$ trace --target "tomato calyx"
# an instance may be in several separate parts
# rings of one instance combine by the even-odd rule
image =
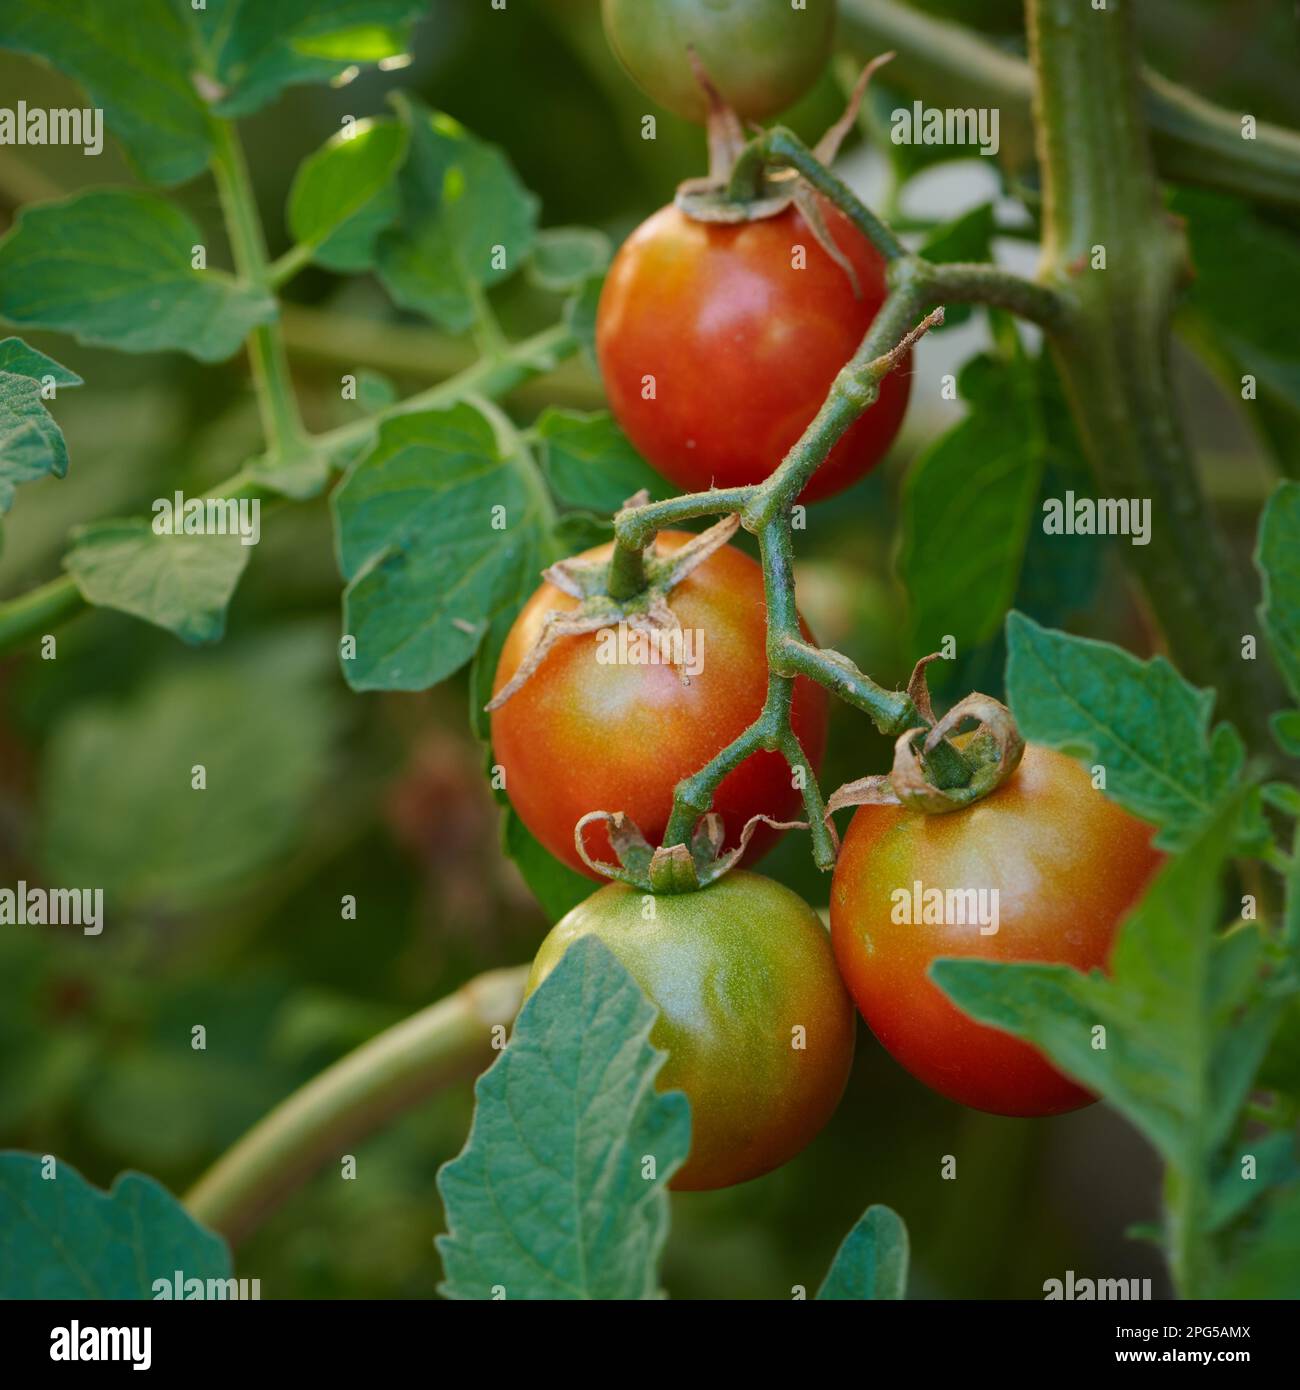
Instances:
[[[781,822],[763,814],[752,816],[742,829],[737,846],[724,852],[725,829],[722,817],[709,812],[698,822],[689,845],[652,846],[638,827],[625,813],[600,810],[584,815],[575,826],[574,841],[578,854],[593,872],[658,895],[694,892],[716,882],[743,858],[754,831],[760,823],[779,830],[808,828],[806,822]],[[613,864],[591,858],[585,843],[586,826],[602,821],[618,862]]]
[[[827,801],[827,816],[846,806],[877,805],[901,805],[926,814],[943,814],[966,807],[990,795],[1014,776],[1024,754],[1025,742],[1008,707],[984,693],[970,693],[939,719],[933,715],[926,676],[928,664],[942,658],[936,652],[917,663],[907,691],[925,724],[905,731],[896,739],[893,766],[888,774],[868,776],[840,787]],[[959,740],[962,756],[972,769],[969,781],[961,786],[945,788],[934,784],[925,762],[936,747],[971,719],[977,721],[975,730]]]
[[[826,229],[814,192],[794,169],[762,166],[746,193],[739,197],[732,185],[736,165],[746,147],[745,131],[738,116],[725,102],[694,49],[689,54],[696,80],[708,98],[709,174],[683,181],[679,186],[674,201],[681,213],[697,221],[733,224],[778,216],[793,205],[800,209],[822,247],[855,280],[854,271]],[[872,74],[896,55],[892,51],[876,57],[864,67],[841,117],[824,133],[812,152],[822,164],[829,165],[837,156],[842,142],[854,125]],[[755,134],[762,135],[762,127],[750,127]]]
[[[624,624],[630,629],[651,634],[667,634],[680,630],[681,624],[667,601],[672,590],[714,552],[726,545],[739,528],[740,516],[730,515],[669,555],[658,556],[653,538],[641,553],[645,585],[627,598],[614,598],[610,592],[610,570],[618,558],[597,560],[575,557],[560,561],[543,571],[543,578],[560,591],[579,601],[576,607],[566,611],[553,610],[547,614],[538,637],[509,682],[484,707],[489,713],[502,707],[535,674],[556,642],[565,637],[584,635]],[[649,501],[648,493],[642,492],[624,502],[625,509],[643,505]],[[674,666],[683,684],[690,685],[690,676],[681,664]],[[669,651],[676,650],[675,644],[667,643]]]

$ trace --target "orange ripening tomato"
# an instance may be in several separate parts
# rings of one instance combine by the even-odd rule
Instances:
[[[819,204],[830,235],[857,271],[861,298],[795,207],[767,219],[732,225],[693,221],[672,205],[659,211],[632,234],[616,255],[602,292],[597,321],[598,356],[612,412],[639,451],[663,475],[688,491],[757,483],[771,474],[817,415],[840,369],[854,356],[886,296],[885,263],[877,251],[839,210],[823,198]],[[910,392],[911,355],[882,382],[879,397],[842,437],[801,494],[807,503],[849,488],[881,460],[899,431]]]
[[[695,648],[702,668],[685,686],[671,664],[603,662],[601,633],[560,638],[527,682],[492,717],[492,744],[513,806],[533,835],[557,858],[594,878],[574,849],[574,826],[584,814],[598,810],[626,812],[653,844],[658,844],[668,823],[676,784],[701,768],[761,714],[767,691],[765,604],[761,567],[744,553],[727,545],[707,558],[668,594],[668,602]],[[782,754],[764,751],[751,755],[721,781],[712,808],[723,817],[727,846],[734,846],[746,821],[760,812],[779,820],[800,819],[802,801]],[[573,610],[577,601],[545,582],[526,604],[506,640],[495,675],[494,692],[509,682],[534,644],[549,612]],[[796,684],[791,722],[814,769],[819,765],[825,742],[828,697],[821,687],[801,676]],[[613,853],[603,824],[587,828],[585,844],[593,858],[611,862]],[[759,825],[746,852],[751,864],[776,840],[777,832]],[[660,554],[672,553],[693,538],[688,532],[664,532],[657,538]],[[613,543],[589,551],[584,558],[608,557]]]
[[[861,806],[852,820],[836,867],[831,894],[832,938],[841,973],[876,1038],[910,1073],[944,1096],[978,1109],[1011,1116],[1046,1116],[1089,1104],[1095,1097],[1056,1070],[1035,1047],[964,1015],[926,975],[931,962],[940,956],[1061,963],[1084,971],[1105,967],[1120,924],[1165,859],[1152,845],[1154,829],[1106,799],[1076,761],[1057,752],[1031,744],[1010,782],[969,808],[933,816],[891,806]],[[982,935],[979,923],[916,921],[916,906],[931,889],[985,891],[986,918],[997,901],[997,932]]]

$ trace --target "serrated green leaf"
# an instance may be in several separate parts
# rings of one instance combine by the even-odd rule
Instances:
[[[290,192],[287,217],[295,241],[313,248],[313,260],[328,268],[345,272],[360,272],[374,265],[375,243],[380,233],[394,221],[399,210],[396,176],[405,157],[409,134],[404,124],[390,119],[369,119],[358,123],[349,133],[340,132],[300,165]]]
[[[228,117],[245,115],[274,100],[286,86],[335,78],[356,64],[367,64],[404,54],[409,48],[411,24],[426,10],[425,0],[219,0],[209,0],[207,21],[217,77],[225,90],[215,110]]]
[[[608,267],[612,254],[612,245],[608,236],[598,229],[582,227],[547,228],[538,232],[529,266],[529,275],[539,287],[556,293],[580,289],[590,277],[601,275]]]
[[[256,886],[258,874],[276,865],[303,835],[330,756],[338,715],[326,685],[334,647],[323,630],[279,629],[235,651],[189,656],[174,670],[165,671],[129,702],[85,702],[58,724],[43,767],[39,845],[41,867],[50,882],[104,886],[106,935],[120,928],[123,913],[136,905],[171,911],[207,911]],[[204,768],[204,787],[194,787],[195,766]]]
[[[251,290],[220,269],[193,270],[192,249],[205,241],[195,223],[164,199],[153,194],[119,190],[87,193],[25,209],[0,245],[0,315],[20,324],[75,333],[79,340],[133,352],[179,350],[207,362],[232,356],[252,328],[277,316],[274,298]]]
[[[505,852],[514,861],[530,890],[539,902],[548,921],[554,924],[594,891],[592,881],[558,860],[538,842],[511,807],[503,811],[502,835]]]
[[[1190,686],[1162,656],[1143,662],[1115,646],[1042,628],[1017,612],[1007,619],[1009,703],[1024,737],[1105,767],[1107,795],[1128,810],[1162,828],[1157,843],[1168,848],[1186,843],[1238,785],[1245,752],[1234,728],[1223,723],[1209,730],[1215,693]]]
[[[962,371],[961,392],[971,403],[971,413],[923,454],[909,470],[902,493],[903,535],[898,568],[908,593],[910,644],[916,656],[936,650],[947,636],[955,637],[959,652],[982,644],[996,633],[1016,592],[1047,455],[1030,369],[977,357]]]
[[[352,467],[332,499],[341,569],[347,585],[344,597],[345,631],[356,639],[356,657],[343,665],[352,688],[423,690],[452,674],[472,656],[494,615],[535,585],[544,523],[536,496],[514,460],[505,453],[490,421],[472,405],[462,403],[449,409],[400,416],[383,424],[374,450]]]
[[[909,1243],[906,1229],[900,1217],[890,1207],[873,1204],[863,1215],[841,1244],[817,1296],[818,1300],[902,1300],[905,1296],[909,1256]]]
[[[595,511],[614,512],[643,487],[654,497],[664,496],[665,482],[646,464],[608,412],[588,413],[548,407],[534,427],[544,447],[544,464],[553,491],[567,504]]]
[[[410,151],[400,177],[401,214],[397,224],[380,235],[377,256],[377,273],[397,305],[423,314],[449,331],[465,331],[475,320],[476,293],[508,277],[523,265],[534,245],[538,200],[525,189],[501,151],[474,138],[457,122],[405,95],[395,102],[410,132]]]
[[[117,7],[94,0],[21,0],[0,10],[0,47],[43,58],[84,87],[91,107],[102,108],[104,133],[119,138],[140,174],[153,183],[178,184],[205,169],[212,151],[208,112],[192,81],[193,63],[186,16],[197,15],[187,2],[182,9],[170,0],[132,0],[128,23]]]
[[[177,1269],[187,1278],[228,1280],[232,1273],[231,1255],[223,1240],[197,1223],[173,1195],[151,1178],[136,1172],[121,1173],[107,1193],[91,1185],[70,1164],[58,1159],[49,1177],[44,1156],[7,1150],[0,1159],[0,1299],[153,1299],[153,1282],[164,1278],[170,1286]]]
[[[1264,598],[1260,610],[1274,656],[1293,697],[1300,703],[1300,482],[1288,481],[1280,484],[1269,499],[1261,519],[1255,561],[1262,577]]]
[[[126,519],[95,523],[78,529],[64,563],[87,603],[119,610],[169,630],[189,645],[218,641],[224,635],[226,611],[251,552],[237,534],[156,534],[146,519]]]
[[[1131,1121],[1181,1174],[1203,1175],[1229,1134],[1248,1095],[1279,1016],[1279,1000],[1263,996],[1260,978],[1267,954],[1258,929],[1249,925],[1219,936],[1222,875],[1232,846],[1238,807],[1234,802],[1207,824],[1185,853],[1168,863],[1121,929],[1110,963],[1110,979],[1095,971],[1087,976],[1066,966],[944,959],[932,964],[930,975],[959,1008],[978,1020],[1032,1042],[1069,1075],[1104,1098]],[[1105,1029],[1105,1047],[1096,1046],[1094,1029]]]
[[[519,1015],[510,1043],[475,1087],[477,1102],[471,1135],[461,1155],[440,1169],[438,1180],[450,1231],[437,1240],[447,1276],[439,1291],[456,1299],[644,1299],[658,1297],[657,1264],[668,1227],[667,1180],[686,1158],[690,1140],[689,1106],[682,1092],[658,1093],[653,1083],[665,1057],[647,1041],[657,1012],[607,947],[591,938],[575,943]],[[654,1159],[654,1177],[645,1177],[645,1159]]]
[[[16,485],[47,476],[65,477],[69,463],[63,432],[49,413],[43,393],[43,379],[54,386],[81,386],[82,378],[14,336],[0,340],[0,515],[11,508]]]

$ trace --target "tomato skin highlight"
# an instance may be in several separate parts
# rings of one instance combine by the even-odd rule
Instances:
[[[816,914],[796,894],[773,880],[736,869],[701,891],[653,898],[654,914],[647,920],[643,894],[625,884],[608,884],[575,908],[553,928],[537,953],[524,996],[539,986],[574,941],[593,934],[608,946],[661,1012],[651,1033],[651,1043],[669,1054],[655,1082],[659,1090],[685,1090],[692,1108],[692,1144],[687,1162],[669,1182],[675,1190],[702,1190],[738,1184],[774,1170],[805,1148],[831,1117],[844,1091],[852,1063],[856,1022],[852,1003],[838,975],[827,934]],[[804,1048],[792,1046],[796,1026],[805,1029]]]
[[[594,810],[625,811],[654,845],[666,830],[676,784],[699,769],[743,731],[762,710],[767,690],[765,607],[762,568],[742,552],[726,545],[710,556],[668,594],[668,602],[684,629],[703,634],[702,669],[685,687],[671,665],[601,664],[599,634],[560,638],[531,677],[491,718],[494,759],[505,771],[505,790],[525,825],[553,855],[587,876],[604,882],[583,863],[574,845],[574,826],[582,816]],[[781,753],[760,751],[729,773],[716,792],[713,809],[723,817],[727,846],[736,845],[745,822],[760,812],[782,821],[802,818],[802,799]],[[512,678],[540,632],[548,611],[571,611],[577,601],[545,582],[525,605],[504,644],[494,682],[494,693]],[[805,677],[797,679],[792,706],[792,725],[815,769],[824,751],[828,703],[827,692]],[[591,857],[610,863],[614,856],[603,824],[588,826],[585,842]],[[780,834],[760,824],[747,848],[746,863],[753,864]],[[663,532],[657,539],[661,554],[672,553],[693,538],[688,532]],[[609,557],[613,543],[586,552],[587,557]]]
[[[831,893],[832,940],[841,972],[862,1013],[881,1044],[914,1076],[944,1096],[974,1108],[1012,1117],[1061,1114],[1091,1103],[1095,1097],[1056,1070],[1035,1047],[959,1012],[925,972],[939,956],[1062,963],[1083,971],[1105,968],[1120,924],[1165,859],[1152,845],[1154,830],[1103,797],[1076,761],[1052,750],[1029,744],[1019,770],[1006,785],[969,809],[928,816],[897,807],[859,807],[842,845]],[[981,936],[978,925],[896,923],[893,891],[911,891],[917,881],[926,889],[998,889],[998,932]]]
[[[884,260],[839,210],[823,199],[820,208],[834,241],[854,265],[863,297],[856,298],[846,273],[821,246],[803,216],[793,207],[774,217],[737,225],[695,222],[673,206],[665,207],[634,231],[616,255],[602,292],[597,319],[597,353],[611,409],[635,446],[658,471],[685,490],[758,483],[772,473],[818,413],[839,371],[856,352],[887,294]],[[901,426],[910,393],[911,354],[881,384],[880,395],[839,440],[800,496],[807,503],[841,492],[871,470],[886,453]],[[803,247],[807,265],[796,270],[791,262],[795,246]],[[653,378],[654,399],[646,399],[646,378]]]
[[[688,49],[693,46],[718,90],[742,119],[760,120],[793,104],[816,82],[829,57],[835,22],[835,0],[809,0],[798,10],[787,0],[602,0],[603,24],[612,49],[633,80],[660,104],[691,121],[705,122],[708,102],[689,61]]]

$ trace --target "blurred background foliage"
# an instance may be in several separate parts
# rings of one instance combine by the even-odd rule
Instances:
[[[99,938],[14,926],[0,932],[0,1145],[58,1154],[104,1185],[124,1166],[145,1170],[180,1191],[270,1106],[351,1047],[485,969],[530,958],[547,922],[498,844],[498,818],[467,720],[466,674],[424,695],[348,694],[336,662],[340,586],[325,500],[270,513],[218,648],[193,652],[163,632],[102,609],[59,632],[56,661],[29,654],[0,661],[0,880],[103,885],[109,925]],[[896,1067],[864,1031],[849,1095],[826,1134],[785,1170],[735,1191],[675,1198],[665,1284],[675,1297],[778,1297],[818,1283],[840,1238],[869,1202],[890,1203],[911,1227],[914,1296],[1040,1298],[1043,1280],[1065,1273],[1163,1278],[1157,1253],[1122,1233],[1157,1209],[1155,1159],[1121,1121],[1099,1107],[1049,1122],[1016,1121],[966,1112],[935,1097]],[[646,103],[606,50],[594,0],[512,0],[508,17],[470,0],[433,0],[406,71],[365,74],[343,88],[296,88],[243,127],[273,255],[287,248],[282,208],[294,168],[350,115],[381,112],[387,90],[407,87],[504,149],[543,202],[544,223],[597,225],[618,240],[703,165],[701,134],[661,111],[653,143],[639,135]],[[54,576],[71,526],[100,517],[145,512],[154,497],[209,488],[257,451],[257,420],[242,358],[208,369],[178,355],[127,357],[40,333],[31,339],[88,381],[56,405],[73,460],[68,479],[27,486],[2,533],[0,596]],[[431,1238],[442,1228],[433,1173],[463,1143],[472,1103],[468,1084],[422,1106],[359,1147],[357,1181],[321,1173],[240,1252],[239,1267],[271,1296],[431,1297],[439,1275]],[[917,389],[901,444],[874,478],[813,512],[801,541],[800,602],[818,636],[886,683],[902,682],[917,651],[895,571],[902,530],[898,500],[909,460],[960,483],[961,449],[925,451],[979,401],[947,404]],[[318,429],[350,418],[337,378],[369,365],[411,390],[469,363],[474,350],[395,312],[371,278],[349,281],[312,268],[293,282],[286,325],[307,422]],[[1145,55],[1161,72],[1222,103],[1300,127],[1294,8],[1281,0],[1144,0]],[[1032,267],[1032,217],[984,159],[948,162],[897,188],[923,161],[857,146],[846,161],[852,183],[920,228],[974,212],[1012,263]],[[1205,364],[1183,351],[1176,367],[1210,491],[1245,545],[1269,479],[1262,443]],[[1153,637],[1112,556],[1038,556],[1032,544],[1016,601],[1038,616],[1148,651]],[[112,142],[94,162],[72,149],[0,150],[0,228],[22,204],[132,178]],[[923,343],[919,376],[932,383],[980,350],[1033,351],[1034,339],[981,313]],[[824,786],[885,766],[887,748],[862,719],[837,708]],[[576,360],[509,402],[525,424],[546,404],[597,409],[602,393],[591,368]],[[0,53],[0,94],[41,106],[81,104],[74,85],[42,66]],[[924,8],[970,24],[1011,49],[1024,46],[1018,0],[928,0]],[[1049,371],[1041,415],[1051,433],[1052,495],[1073,484],[1077,453]],[[518,278],[499,296],[502,321],[518,335],[549,322],[555,304]],[[764,866],[821,905],[828,889],[795,835]],[[814,136],[839,112],[843,91],[833,73],[787,120]],[[999,691],[1001,659],[995,636],[953,673],[952,686]],[[181,200],[219,245],[221,220],[210,180],[180,190]],[[206,764],[209,791],[198,797],[178,769]],[[958,1156],[958,1182],[940,1180],[945,1154]],[[207,1028],[207,1051],[190,1050],[194,1025]],[[356,896],[356,921],[341,917],[343,895]],[[1211,236],[1197,256],[1231,254]],[[882,86],[877,122],[897,98]]]

